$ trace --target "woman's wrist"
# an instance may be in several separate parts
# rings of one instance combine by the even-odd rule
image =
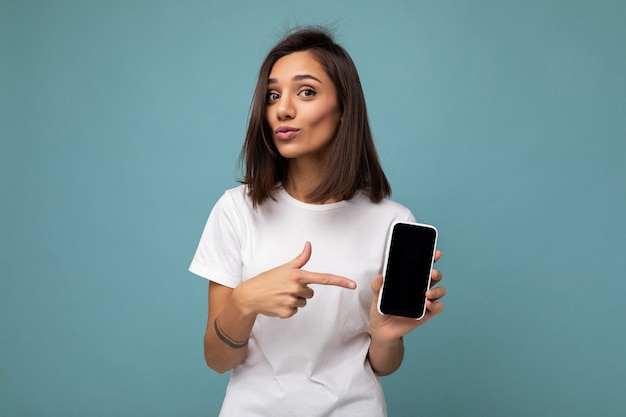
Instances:
[[[403,346],[403,337],[389,339],[378,337],[374,336],[376,335],[371,335],[371,344],[381,348],[392,348],[396,346]]]
[[[228,300],[222,311],[217,315],[213,321],[212,326],[216,336],[223,343],[234,349],[241,349],[247,346],[250,333],[257,315],[252,313],[246,308],[245,297],[240,297],[240,287],[244,284],[241,284],[233,290]]]
[[[255,318],[257,314],[250,306],[249,298],[247,294],[246,287],[246,282],[243,282],[236,287],[232,292],[230,302],[231,300],[230,306],[235,313],[243,320],[251,318]]]
[[[240,349],[245,347],[248,343],[248,339],[241,341],[236,340],[226,334],[221,327],[219,323],[220,314],[214,319],[214,329],[216,334],[221,341],[230,347],[234,349]]]
[[[404,346],[402,337],[390,340],[384,339],[375,339],[373,336],[372,338],[368,353],[368,357],[370,365],[376,374],[380,376],[388,375],[396,371],[401,365],[404,355]]]

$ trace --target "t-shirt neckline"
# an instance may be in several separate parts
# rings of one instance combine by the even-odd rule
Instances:
[[[299,200],[292,196],[281,186],[277,191],[275,196],[277,200],[286,202],[292,205],[311,211],[324,211],[336,209],[344,206],[349,204],[349,200],[342,200],[337,202],[322,204],[317,204],[307,203]]]

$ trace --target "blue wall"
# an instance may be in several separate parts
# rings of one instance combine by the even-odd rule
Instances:
[[[131,416],[217,415],[227,380],[205,368],[202,356],[207,282],[186,272],[210,208],[225,189],[235,185],[237,162],[258,65],[285,28],[298,24],[336,23],[338,39],[348,48],[360,69],[379,152],[394,187],[394,198],[410,207],[420,220],[438,225],[444,257],[440,263],[449,292],[445,313],[407,338],[407,357],[400,371],[384,379],[391,416],[622,416],[626,407],[626,254],[626,2],[622,1],[319,1],[0,1],[0,158],[1,167],[0,234],[0,416]]]

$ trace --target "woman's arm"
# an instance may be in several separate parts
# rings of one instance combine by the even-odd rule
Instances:
[[[396,371],[400,366],[403,360],[404,354],[404,347],[403,338],[401,337],[391,340],[382,340],[376,339],[372,338],[368,353],[368,358],[371,366],[375,373],[380,376],[388,375]]]
[[[393,373],[400,367],[404,354],[403,336],[429,320],[444,309],[444,304],[439,300],[446,295],[446,289],[442,286],[434,288],[443,278],[442,274],[437,270],[433,269],[431,276],[431,289],[426,292],[426,313],[420,321],[411,318],[389,315],[381,315],[378,311],[377,307],[379,291],[382,285],[382,275],[378,275],[371,285],[373,293],[372,302],[370,309],[370,326],[371,342],[368,354],[368,358],[373,370],[381,376]],[[435,262],[441,257],[441,251],[436,251]]]
[[[247,342],[258,314],[274,317],[288,318],[297,313],[298,309],[306,306],[308,300],[315,294],[308,284],[334,285],[349,289],[356,289],[356,284],[347,278],[330,274],[311,272],[301,269],[311,257],[311,246],[308,241],[299,255],[289,262],[243,282],[234,289],[212,282],[209,286],[209,300],[208,317],[204,340],[204,354],[207,365],[216,371],[222,373],[234,368],[245,359],[248,347]]]
[[[247,353],[247,342],[256,318],[256,314],[247,314],[238,306],[234,289],[215,283],[211,281],[209,285],[208,302],[209,306],[207,324],[204,339],[204,357],[208,366],[219,373],[223,373],[235,367],[243,361]],[[223,340],[231,341],[230,345]],[[218,321],[216,326],[216,318]]]

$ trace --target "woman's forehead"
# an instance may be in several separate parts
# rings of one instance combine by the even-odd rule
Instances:
[[[270,83],[308,78],[312,78],[322,83],[329,79],[325,69],[312,52],[308,51],[299,51],[284,56],[277,60],[270,71],[269,78]]]

